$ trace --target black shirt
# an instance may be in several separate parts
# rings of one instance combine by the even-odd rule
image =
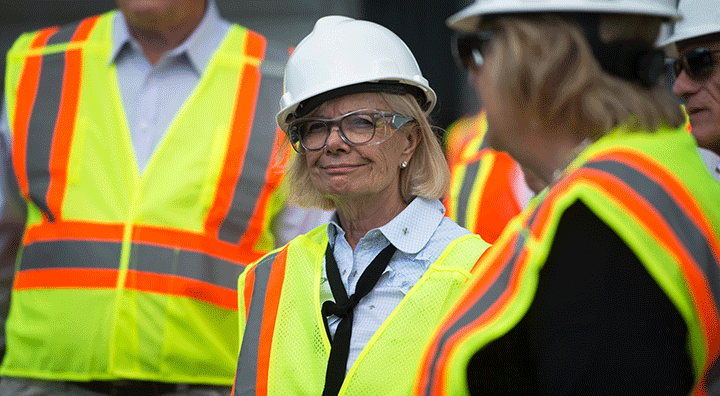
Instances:
[[[538,289],[527,314],[510,332],[486,346],[473,356],[467,369],[469,387],[472,395],[687,395],[693,386],[692,366],[687,351],[687,331],[685,323],[675,307],[623,240],[579,200],[571,205],[562,216],[547,259],[540,273]]]

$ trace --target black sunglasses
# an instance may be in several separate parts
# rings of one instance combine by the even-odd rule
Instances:
[[[466,69],[479,69],[484,63],[484,58],[483,53],[487,50],[486,45],[495,35],[495,31],[482,31],[458,35],[454,36],[452,48],[454,58],[460,67]]]
[[[673,67],[675,75],[677,78],[684,69],[689,78],[696,81],[701,81],[705,79],[710,75],[714,68],[715,64],[713,60],[713,54],[720,52],[720,50],[712,51],[706,48],[700,47],[692,50],[682,56],[673,62]]]

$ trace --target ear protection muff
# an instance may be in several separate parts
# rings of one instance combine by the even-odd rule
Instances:
[[[646,88],[651,88],[656,85],[664,70],[664,51],[649,47],[648,45],[638,41],[619,41],[606,44],[600,44],[600,48],[594,49],[595,55],[603,69],[619,77],[629,80],[636,81]]]
[[[665,55],[663,51],[638,40],[626,40],[604,43],[599,38],[599,16],[595,14],[578,14],[570,16],[577,21],[583,30],[595,57],[605,71],[621,78],[638,83],[647,89],[655,86],[664,72],[664,66]]]

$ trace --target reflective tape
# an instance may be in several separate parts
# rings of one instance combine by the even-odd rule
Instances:
[[[176,248],[135,243],[131,246],[129,274],[123,287],[144,292],[181,296],[203,301],[230,309],[237,309],[237,279],[244,269],[242,265],[198,252]],[[14,285],[15,290],[51,288],[117,288],[117,276],[122,246],[121,242],[56,240],[37,242],[25,246],[23,252],[17,277],[20,281]],[[102,276],[87,276],[94,273]]]
[[[249,307],[241,346],[233,389],[233,395],[237,396],[244,395],[259,395],[268,393],[257,392],[259,357],[259,351],[263,326],[264,315],[267,307],[266,299],[273,267],[278,254],[274,253],[265,257],[252,270],[254,274],[254,280],[252,287],[251,303]]]
[[[79,96],[80,81],[82,76],[82,56],[79,48],[68,52],[62,51],[42,55],[39,72],[35,75],[36,81],[25,81],[18,88],[18,95],[34,97],[26,128],[15,129],[14,133],[21,134],[14,139],[22,144],[13,147],[18,157],[14,163],[24,160],[25,164],[17,169],[25,174],[18,177],[23,191],[45,215],[50,222],[55,221],[60,212],[65,187],[67,163]],[[99,18],[95,17],[51,31],[43,31],[49,35],[44,46],[47,46],[85,40]],[[24,109],[18,105],[16,115],[22,118]],[[31,87],[35,88],[34,96],[23,90]],[[33,45],[30,49],[38,49],[42,46]],[[25,68],[31,60],[31,55],[26,62]]]

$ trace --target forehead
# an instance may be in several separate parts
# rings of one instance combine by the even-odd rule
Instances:
[[[388,105],[379,93],[359,93],[342,96],[328,101],[319,108],[318,115],[322,117],[332,118],[358,110],[365,109],[374,109],[387,111],[390,110]]]

